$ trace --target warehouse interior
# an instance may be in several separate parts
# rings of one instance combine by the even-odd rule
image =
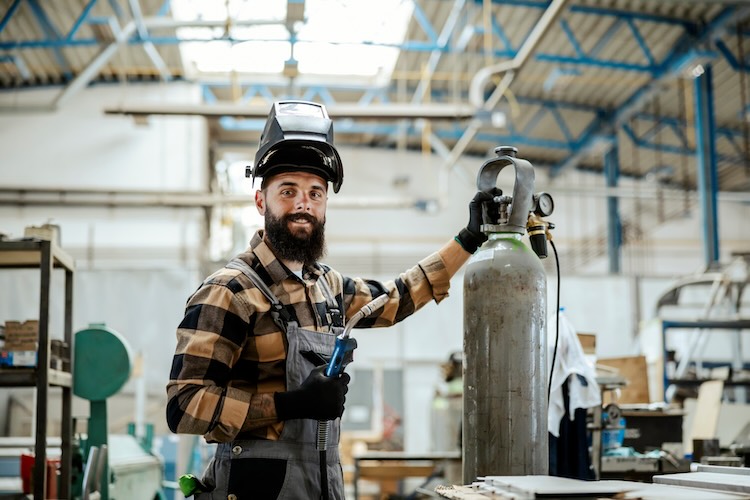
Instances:
[[[171,433],[165,420],[166,389],[186,301],[206,277],[244,250],[264,220],[253,205],[258,182],[246,177],[274,101],[299,100],[324,104],[333,125],[346,179],[338,193],[328,192],[325,263],[344,275],[390,281],[453,239],[466,224],[482,170],[495,162],[513,166],[496,174],[503,195],[515,195],[523,159],[533,168],[531,191],[550,194],[555,210],[542,216],[549,256],[538,260],[547,282],[540,300],[526,310],[537,330],[537,354],[549,369],[521,375],[544,388],[534,399],[547,408],[550,372],[564,416],[535,412],[531,419],[543,425],[544,445],[521,432],[505,456],[478,474],[465,466],[492,455],[498,435],[472,444],[465,385],[475,359],[467,358],[471,306],[501,296],[485,318],[497,349],[510,351],[515,330],[502,331],[504,311],[521,293],[502,279],[471,295],[464,282],[485,246],[452,278],[449,296],[389,328],[353,330],[356,346],[339,447],[347,499],[524,498],[575,493],[584,498],[750,498],[750,299],[746,294],[750,254],[750,2],[713,0],[298,0],[201,2],[193,0],[0,0],[0,471],[0,498],[182,498],[180,475],[202,475],[216,447],[199,436]],[[485,368],[500,378],[480,383],[480,400],[512,379],[510,367],[493,361],[494,350]],[[528,465],[521,450],[538,449],[556,470]],[[569,433],[568,453],[581,452],[583,463],[561,458],[564,433]],[[493,411],[484,417],[501,426],[517,416]],[[571,395],[582,379],[590,401]],[[547,430],[557,444],[548,451]]]

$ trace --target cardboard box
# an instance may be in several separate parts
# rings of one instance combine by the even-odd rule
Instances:
[[[38,355],[37,351],[11,351],[5,350],[0,352],[0,366],[13,367],[33,367],[37,365],[37,357]]]
[[[18,321],[5,321],[5,339],[6,343],[14,341],[37,341],[39,336],[39,322],[36,320],[27,320],[22,323]]]
[[[3,349],[7,351],[38,351],[39,347],[39,343],[35,340],[29,341],[9,341],[5,343]]]

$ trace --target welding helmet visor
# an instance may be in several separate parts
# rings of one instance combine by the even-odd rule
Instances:
[[[315,174],[332,183],[334,192],[338,192],[343,181],[343,171],[341,159],[333,144],[333,125],[323,105],[305,101],[280,101],[273,104],[263,131],[253,167],[246,170],[246,176],[265,178],[284,172],[301,171]]]

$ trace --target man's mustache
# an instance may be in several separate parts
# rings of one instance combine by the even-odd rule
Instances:
[[[299,222],[304,221],[308,222],[312,224],[317,224],[318,220],[310,214],[304,213],[299,213],[295,214],[288,214],[284,216],[284,222],[290,222],[288,221]]]

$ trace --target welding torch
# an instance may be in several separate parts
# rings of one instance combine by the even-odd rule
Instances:
[[[379,296],[361,308],[346,324],[343,331],[336,339],[333,353],[325,371],[326,377],[335,377],[341,375],[346,367],[353,359],[353,352],[357,346],[356,340],[350,336],[351,331],[360,320],[371,315],[375,311],[382,307],[390,298],[387,293]],[[318,420],[316,448],[320,456],[321,488],[321,500],[329,500],[327,477],[326,455],[330,425],[330,421]]]
[[[388,294],[384,294],[379,296],[361,308],[346,324],[343,331],[336,339],[333,353],[325,371],[326,377],[335,377],[341,375],[346,367],[353,359],[353,353],[357,346],[356,339],[350,336],[352,330],[359,321],[369,316],[375,311],[382,307],[390,298]],[[318,451],[325,451],[327,447],[329,425],[329,421],[318,421],[318,436],[317,447]]]

